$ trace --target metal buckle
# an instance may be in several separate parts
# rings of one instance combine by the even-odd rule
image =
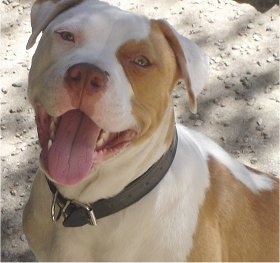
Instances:
[[[53,222],[57,222],[60,219],[61,215],[65,216],[65,212],[67,208],[71,202],[72,201],[67,200],[66,204],[62,207],[61,207],[57,201],[58,199],[57,200],[58,195],[58,191],[56,191],[53,197],[53,199],[51,209],[51,217]],[[59,208],[59,211],[56,216],[56,213],[55,208],[57,204]]]
[[[58,221],[61,216],[61,215],[60,211],[56,217],[55,213],[56,215],[55,210],[55,209],[58,193],[58,191],[56,191],[53,197],[53,199],[51,209],[51,217],[53,222],[54,222]]]
[[[92,207],[88,205],[78,201],[74,200],[71,201],[69,200],[68,199],[64,206],[62,204],[58,202],[58,191],[56,191],[53,197],[53,199],[51,209],[51,217],[53,222],[57,222],[60,218],[62,214],[65,219],[66,217],[66,210],[68,206],[72,203],[73,204],[81,207],[85,209],[86,209],[87,212],[89,216],[91,226],[92,225],[97,225],[97,223]],[[58,213],[56,213],[56,204],[59,208],[59,209]]]
[[[93,211],[92,207],[84,203],[74,200],[70,201],[74,204],[75,204],[82,207],[83,208],[87,210],[90,220],[90,224],[94,226],[98,225],[97,224],[96,218]]]

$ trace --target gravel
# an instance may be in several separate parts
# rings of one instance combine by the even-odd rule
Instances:
[[[210,72],[209,83],[198,99],[198,114],[190,115],[187,106],[186,90],[180,84],[173,95],[177,121],[204,133],[216,141],[236,158],[248,165],[274,174],[278,174],[278,138],[279,122],[277,114],[280,100],[279,87],[279,7],[275,6],[267,11],[263,1],[251,1],[252,4],[261,3],[258,9],[264,13],[258,12],[255,8],[247,4],[239,4],[231,0],[188,1],[184,0],[179,1],[141,0],[125,1],[107,0],[125,9],[139,13],[143,13],[153,18],[166,18],[181,33],[198,43],[210,57]],[[34,48],[30,51],[25,51],[25,45],[31,31],[29,19],[30,7],[30,0],[3,0],[0,7],[2,16],[1,25],[2,38],[1,43],[1,85],[0,89],[1,105],[1,226],[1,257],[2,261],[34,261],[34,257],[28,248],[27,242],[22,230],[21,219],[24,206],[28,198],[38,164],[39,149],[33,111],[27,99],[27,77]]]

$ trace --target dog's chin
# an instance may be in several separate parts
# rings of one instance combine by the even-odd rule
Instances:
[[[136,131],[131,129],[120,132],[112,132],[106,131],[101,128],[84,113],[78,109],[69,111],[56,118],[51,117],[42,106],[36,106],[36,121],[40,145],[42,149],[40,157],[41,166],[50,180],[58,184],[67,185],[73,185],[77,184],[86,178],[94,169],[100,163],[114,156],[134,141],[137,135]]]

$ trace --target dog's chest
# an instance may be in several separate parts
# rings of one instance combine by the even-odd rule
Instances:
[[[138,202],[127,208],[115,214],[102,219],[97,222],[97,226],[87,226],[76,228],[66,228],[61,225],[61,222],[54,223],[49,220],[48,224],[49,228],[48,232],[54,235],[47,237],[40,236],[41,242],[46,242],[46,247],[43,253],[52,257],[51,260],[73,261],[119,261],[181,261],[185,260],[192,246],[192,237],[195,231],[199,208],[203,202],[204,198],[204,194],[209,183],[208,178],[207,165],[197,165],[198,156],[195,151],[186,161],[184,157],[191,150],[190,145],[186,145],[182,143],[179,135],[179,141],[175,159],[169,171],[163,179],[156,187],[153,191],[148,194]],[[50,258],[38,255],[39,260],[50,260]],[[50,214],[45,214],[43,218],[50,218]],[[203,176],[195,176],[195,174],[200,174]]]

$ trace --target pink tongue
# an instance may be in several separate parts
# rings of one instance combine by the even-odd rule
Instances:
[[[66,113],[62,116],[52,145],[48,154],[48,168],[51,179],[52,178],[58,183],[69,185],[77,183],[87,176],[93,164],[93,157],[97,139],[101,129],[91,120],[79,110],[73,110]]]

